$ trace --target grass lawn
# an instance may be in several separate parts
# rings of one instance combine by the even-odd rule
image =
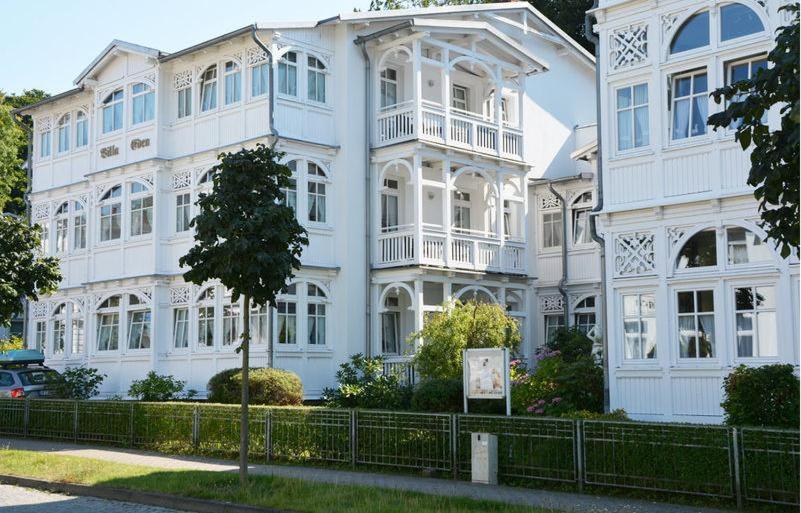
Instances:
[[[206,471],[170,470],[151,467],[121,464],[87,458],[4,449],[0,449],[0,473],[51,481],[122,488],[233,502],[250,505],[294,510],[309,513],[401,513],[433,511],[447,513],[552,513],[556,510],[551,510],[460,498],[442,497],[411,492],[347,485],[336,485],[270,476],[251,476],[249,486],[240,490],[237,474]]]

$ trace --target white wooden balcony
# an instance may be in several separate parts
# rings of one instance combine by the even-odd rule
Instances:
[[[499,239],[488,234],[483,235],[464,233],[451,233],[425,228],[419,236],[414,227],[403,227],[403,229],[383,232],[378,237],[378,253],[375,260],[375,268],[383,268],[410,265],[426,265],[438,267],[488,272],[519,274],[526,274],[525,247],[524,242]]]

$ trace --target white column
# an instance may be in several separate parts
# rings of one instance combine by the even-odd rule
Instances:
[[[415,132],[418,136],[421,132],[421,122],[422,118],[421,114],[422,96],[422,82],[421,59],[421,43],[419,39],[415,39],[412,43],[413,54],[412,58],[413,78],[413,97],[415,101],[414,105],[414,122]]]
[[[415,260],[420,263],[422,256],[423,226],[423,198],[422,183],[423,179],[422,172],[422,158],[419,153],[415,153],[413,160],[414,184],[414,203],[415,251]]]
[[[414,331],[419,332],[423,327],[423,306],[424,302],[423,289],[423,281],[418,279],[414,281],[414,300],[415,304],[414,319]],[[420,341],[419,339],[415,341],[415,352],[419,347]]]
[[[372,307],[370,312],[371,318],[371,331],[368,335],[370,338],[370,345],[372,356],[378,355],[382,353],[381,338],[380,316],[384,306],[379,304],[380,295],[379,288],[380,286],[375,284],[371,284],[370,289]]]
[[[495,224],[496,236],[501,242],[502,247],[505,240],[503,227],[504,203],[504,191],[503,182],[504,174],[499,168],[496,172],[496,185],[498,193],[496,205],[496,217]]]
[[[450,97],[451,93],[450,78],[449,49],[443,49],[442,88],[442,101],[444,114],[443,138],[446,145],[450,145],[450,128],[451,124],[450,117]]]
[[[496,80],[495,84],[494,107],[494,120],[497,130],[496,152],[498,155],[502,155],[503,140],[503,119],[501,111],[502,109],[503,81],[503,75],[501,65],[496,65],[495,68]]]
[[[452,199],[451,172],[451,161],[447,158],[442,161],[443,165],[443,181],[445,185],[443,192],[443,226],[445,234],[445,241],[443,251],[444,267],[450,267],[450,256],[452,240],[452,208],[451,203]]]

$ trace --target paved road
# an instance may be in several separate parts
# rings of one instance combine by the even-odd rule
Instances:
[[[51,493],[19,487],[0,484],[0,510],[4,513],[184,513],[173,510],[123,502],[111,501],[88,497],[76,497],[60,494]]]

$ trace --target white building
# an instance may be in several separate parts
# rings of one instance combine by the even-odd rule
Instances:
[[[631,415],[641,419],[704,422],[721,420],[722,380],[735,366],[787,362],[798,365],[799,313],[799,271],[797,258],[781,259],[759,226],[757,203],[746,183],[750,158],[733,139],[732,130],[712,131],[706,124],[707,115],[723,108],[708,97],[713,89],[748,76],[764,64],[776,28],[790,21],[777,11],[778,1],[601,0],[593,11],[599,43],[603,211],[600,216],[606,252],[608,348],[611,408],[623,408]],[[770,112],[769,122],[779,123],[778,112]]]
[[[527,2],[385,12],[351,13],[311,23],[252,25],[172,54],[115,40],[75,79],[76,88],[24,109],[34,120],[32,219],[47,231],[45,252],[59,256],[64,278],[58,293],[30,306],[28,344],[45,349],[49,363],[57,368],[86,364],[108,374],[103,393],[122,393],[150,370],[174,375],[202,393],[211,374],[240,364],[235,349],[242,313],[218,283],[199,287],[184,283],[177,259],[194,243],[188,225],[198,193],[210,186],[207,173],[219,152],[274,141],[295,173],[295,187],[287,193],[311,239],[294,282],[274,307],[255,312],[252,364],[290,369],[301,375],[308,398],[334,383],[335,369],[353,353],[384,354],[397,366],[409,359],[405,336],[422,326],[425,314],[452,297],[500,302],[522,322],[526,355],[544,340],[546,328],[566,321],[589,325],[599,291],[598,249],[586,239],[586,210],[593,202],[593,165],[572,158],[588,158],[587,128],[595,119],[594,59]],[[569,242],[568,279],[560,291],[562,238]],[[554,190],[568,202],[564,212],[541,179],[557,180]],[[564,235],[561,216],[572,216]],[[562,320],[544,317],[562,312]]]

